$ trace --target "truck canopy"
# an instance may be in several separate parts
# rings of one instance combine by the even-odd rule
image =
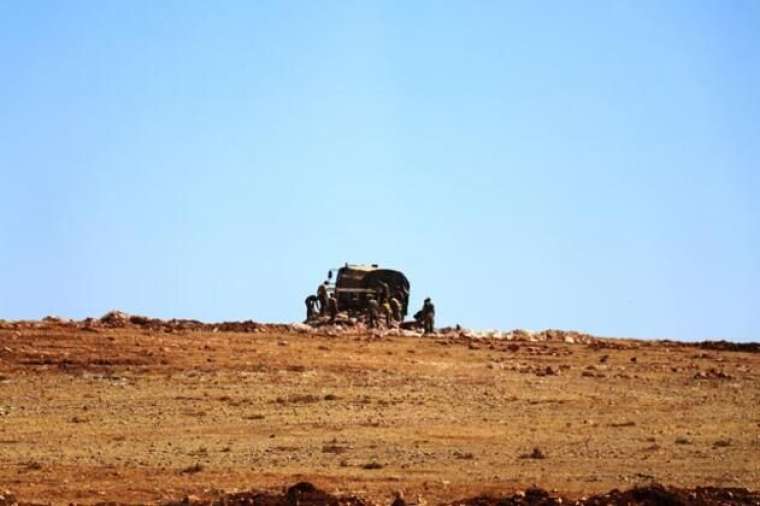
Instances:
[[[335,286],[335,291],[339,307],[350,312],[366,312],[367,304],[370,296],[374,297],[385,290],[384,285],[387,285],[390,295],[398,299],[402,307],[402,316],[406,316],[408,309],[410,286],[409,282],[405,275],[399,271],[390,269],[380,268],[376,265],[346,265],[338,270]]]

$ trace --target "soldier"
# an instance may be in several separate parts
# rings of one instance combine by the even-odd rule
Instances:
[[[379,308],[379,305],[376,299],[372,297],[370,297],[367,304],[368,310],[368,319],[367,324],[369,328],[373,328],[377,326],[377,320]]]
[[[335,323],[337,317],[338,311],[338,303],[337,299],[333,293],[330,293],[328,300],[328,310],[330,317],[330,322]]]
[[[387,299],[381,306],[382,311],[385,321],[386,328],[391,328],[392,324],[392,311],[390,303]]]
[[[327,310],[328,295],[328,291],[327,289],[329,285],[329,281],[325,281],[317,288],[317,295],[320,305],[319,311],[322,316]]]
[[[429,297],[425,299],[422,310],[422,315],[424,326],[424,333],[426,334],[434,332],[434,327],[435,309],[433,303]]]
[[[390,306],[392,313],[393,319],[401,324],[402,318],[401,312],[402,312],[401,304],[396,297],[391,297],[390,302]]]
[[[421,327],[419,326],[424,326],[424,313],[423,309],[418,310],[413,316],[417,328]]]
[[[408,310],[409,292],[405,287],[402,286],[395,289],[392,295],[393,298],[396,298],[399,303],[401,310],[400,309],[401,317],[400,321],[402,321]]]
[[[314,317],[316,312],[316,308],[318,301],[318,297],[312,294],[308,296],[305,300],[306,310],[306,322],[311,321]]]

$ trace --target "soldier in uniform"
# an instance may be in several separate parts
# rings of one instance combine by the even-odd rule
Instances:
[[[337,317],[338,311],[338,303],[337,299],[334,294],[330,293],[328,300],[328,310],[330,317],[330,322],[335,323]]]
[[[312,294],[308,296],[305,300],[306,310],[306,322],[311,321],[314,317],[316,313],[316,308],[318,301],[318,297]]]
[[[435,309],[433,303],[429,297],[425,299],[422,310],[422,315],[424,326],[424,333],[426,334],[434,332],[434,327]]]
[[[425,327],[424,326],[424,314],[422,308],[413,315],[413,317],[415,321],[417,329],[421,326]]]
[[[327,309],[328,297],[328,290],[327,290],[329,283],[328,281],[324,281],[317,289],[317,295],[320,305],[319,309],[320,315],[326,314]]]
[[[385,321],[386,328],[391,328],[392,324],[392,309],[389,301],[387,299],[381,306],[382,311]]]
[[[377,325],[377,321],[379,309],[379,304],[375,298],[370,297],[367,304],[368,308],[368,319],[367,324],[369,328],[375,328]]]
[[[394,320],[400,323],[402,322],[402,314],[401,316],[402,311],[401,304],[396,297],[391,297],[390,301],[390,305],[392,316]]]

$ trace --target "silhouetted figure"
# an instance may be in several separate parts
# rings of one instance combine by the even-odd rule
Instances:
[[[305,299],[306,311],[306,322],[311,321],[315,316],[317,312],[318,297],[315,295],[310,295]]]
[[[435,332],[434,331],[435,308],[430,298],[429,297],[424,300],[422,311],[421,309],[423,323],[424,327],[424,333],[426,334]]]

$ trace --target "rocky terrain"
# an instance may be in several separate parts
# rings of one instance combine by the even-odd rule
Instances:
[[[759,345],[719,342],[692,343],[603,339],[576,332],[548,331],[473,332],[449,328],[431,337],[400,329],[369,331],[363,327],[272,325],[250,322],[205,323],[189,320],[161,320],[113,312],[98,319],[70,321],[50,317],[42,321],[0,322],[0,504],[443,504],[760,504],[760,417],[760,352]]]

